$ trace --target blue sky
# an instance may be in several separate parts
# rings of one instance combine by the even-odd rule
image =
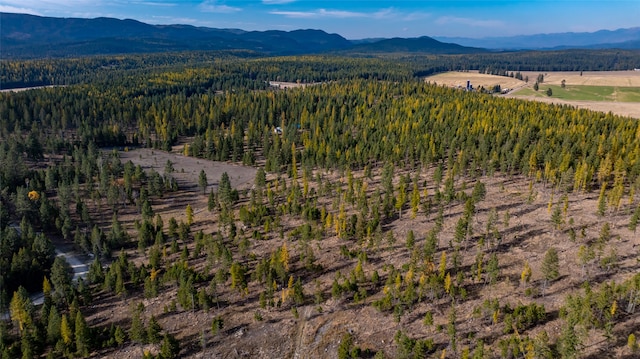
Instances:
[[[337,33],[349,39],[380,37],[459,36],[468,37],[507,36],[527,34],[565,32],[589,32],[605,29],[611,30],[640,26],[640,0],[609,1],[561,0],[499,0],[401,1],[360,1],[354,0],[332,1],[284,0],[133,0],[0,0],[0,11],[26,13],[44,16],[93,18],[103,16],[123,19],[129,18],[152,24],[184,24],[221,28],[237,28],[247,30],[270,30],[319,29],[332,33]]]

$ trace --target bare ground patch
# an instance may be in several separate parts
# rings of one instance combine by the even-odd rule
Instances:
[[[305,304],[297,308],[298,317],[289,306],[261,308],[258,299],[264,285],[250,280],[247,293],[240,293],[223,285],[219,285],[220,307],[195,311],[178,310],[166,313],[163,308],[176,297],[176,286],[166,285],[157,298],[143,300],[147,318],[154,314],[163,328],[180,339],[182,347],[181,357],[198,358],[224,357],[281,358],[334,358],[343,333],[352,333],[356,345],[363,349],[383,350],[389,358],[398,355],[393,337],[399,329],[414,338],[434,340],[437,355],[448,346],[447,319],[451,306],[448,297],[430,298],[406,308],[399,320],[391,313],[377,311],[372,303],[383,297],[382,288],[389,274],[388,267],[401,268],[411,262],[413,251],[406,246],[405,239],[410,229],[415,233],[417,249],[425,244],[425,236],[435,226],[436,210],[426,214],[422,209],[411,219],[410,209],[405,207],[401,216],[385,223],[384,230],[392,233],[396,241],[372,244],[369,239],[355,241],[339,238],[333,229],[325,229],[321,238],[310,242],[322,271],[310,273],[302,267],[300,243],[290,234],[305,221],[287,215],[281,218],[282,234],[275,230],[264,234],[264,240],[252,240],[246,257],[234,256],[238,260],[251,262],[266,257],[286,242],[290,254],[292,275],[304,277]],[[463,245],[459,266],[472,272],[477,253],[491,246],[499,258],[499,275],[496,284],[488,283],[485,276],[477,280],[467,275],[461,285],[467,290],[468,298],[456,304],[459,347],[473,346],[476,339],[482,339],[489,350],[498,350],[498,341],[503,337],[504,325],[475,315],[473,311],[487,299],[498,299],[501,305],[543,304],[547,313],[547,322],[519,334],[533,336],[545,329],[552,338],[557,338],[563,325],[558,313],[567,294],[578,292],[587,279],[595,287],[603,281],[621,282],[636,273],[640,267],[636,259],[638,239],[626,226],[632,204],[625,203],[619,211],[609,211],[606,217],[596,215],[597,193],[570,193],[563,225],[554,229],[548,204],[552,197],[552,206],[562,206],[560,195],[542,184],[534,184],[529,194],[530,178],[498,175],[493,177],[479,177],[488,190],[485,199],[478,203],[473,221],[473,235]],[[366,250],[369,258],[363,265],[365,277],[370,278],[375,270],[382,276],[378,286],[365,285],[368,296],[358,301],[343,296],[332,298],[332,283],[338,272],[347,277],[357,264],[358,258],[348,258],[341,254],[343,245],[352,251]],[[611,235],[605,246],[617,250],[618,260],[616,269],[606,271],[592,261],[584,269],[578,258],[579,246],[594,242],[605,222],[611,225]],[[126,300],[98,296],[95,305],[105,307],[90,317],[93,323],[126,321],[130,304],[140,301],[141,293],[130,293]],[[464,204],[455,202],[443,209],[444,223],[435,257],[437,261],[443,251],[451,256],[457,221],[462,215]],[[561,265],[560,278],[544,288],[541,264],[545,253],[553,245],[558,251]],[[601,331],[596,330],[584,339],[585,349],[582,354],[599,356],[609,349],[623,354],[626,343],[611,348],[603,346]],[[212,233],[218,232],[216,216],[206,213],[196,217],[192,230]],[[108,358],[139,357],[146,346],[131,345],[101,355]],[[497,228],[501,238],[500,243],[488,244],[487,222],[492,210],[498,215]],[[346,178],[338,172],[318,171],[326,183],[346,189]],[[354,180],[365,182],[370,193],[381,183],[379,174],[367,179],[361,171],[354,173]],[[419,174],[419,183],[426,182],[429,195],[434,195],[433,168]],[[318,196],[318,204],[335,214],[334,197],[330,194]],[[528,261],[534,274],[526,286],[519,282],[524,261]],[[224,329],[216,335],[210,333],[211,320],[217,316],[224,318]],[[614,332],[623,335],[629,326],[637,324],[637,315],[614,327]],[[200,256],[189,258],[189,265],[206,272],[206,260]],[[456,189],[466,187],[469,193],[476,180],[461,178],[456,181]],[[422,319],[427,311],[433,313],[434,325],[425,325]],[[153,208],[166,219],[171,212],[160,204]],[[570,227],[579,232],[574,243],[569,238]],[[319,193],[322,185],[312,180],[309,186]],[[314,293],[319,291],[324,300],[314,304]],[[194,193],[201,207],[207,200],[200,194]],[[177,261],[180,254],[170,253],[166,261]],[[247,228],[245,237],[253,230],[263,231],[259,226]],[[268,179],[275,189],[276,176],[270,174]],[[288,187],[292,185],[292,179],[278,178],[279,183],[286,181]],[[539,294],[525,295],[526,288],[532,288]],[[193,243],[186,243],[191,254],[194,249]],[[248,199],[243,195],[239,201],[245,205]],[[487,241],[485,245],[478,243],[483,236]],[[447,272],[453,267],[449,261]]]
[[[153,169],[163,175],[165,174],[165,166],[169,160],[173,165],[174,171],[171,175],[176,178],[181,188],[190,188],[197,187],[200,171],[204,170],[207,176],[208,184],[207,193],[211,190],[216,190],[221,177],[224,172],[228,173],[232,187],[239,188],[243,188],[251,185],[257,170],[254,168],[231,163],[213,161],[197,158],[185,156],[176,153],[144,148],[140,148],[127,151],[120,151],[121,161],[125,163],[130,160],[134,165],[140,165],[143,169],[148,170]]]
[[[525,85],[525,82],[514,78],[487,74],[482,74],[477,71],[470,71],[468,72],[450,72],[433,75],[425,78],[426,82],[453,87],[466,87],[467,81],[470,81],[471,85],[475,88],[483,87],[487,89],[492,88],[496,85],[500,85],[502,89],[509,88],[515,88]]]

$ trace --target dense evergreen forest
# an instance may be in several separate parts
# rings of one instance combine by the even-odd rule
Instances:
[[[349,57],[320,56],[269,58],[269,66],[265,66],[260,54],[252,51],[238,50],[234,51],[187,52],[118,56],[98,56],[69,59],[8,60],[0,61],[0,87],[5,88],[16,88],[49,85],[62,85],[77,84],[157,72],[163,72],[173,68],[193,67],[218,68],[225,71],[226,76],[243,70],[241,77],[247,76],[255,81],[270,80],[312,82],[354,78],[385,77],[392,79],[424,76],[445,71],[479,70],[486,73],[500,74],[506,71],[600,71],[629,70],[640,67],[639,51],[627,50],[589,50],[533,51],[453,55],[382,54],[378,57],[388,61],[376,60],[369,55],[358,58],[356,54]],[[231,59],[242,60],[243,68],[228,68]]]
[[[640,125],[637,120],[564,106],[502,98],[423,83],[418,76],[447,69],[498,71],[611,70],[639,67],[637,52],[571,51],[546,53],[479,54],[462,56],[379,58],[302,57],[261,58],[252,53],[195,53],[0,62],[0,82],[3,86],[66,85],[26,91],[0,93],[0,313],[9,312],[11,320],[0,321],[0,348],[3,358],[80,357],[117,350],[127,343],[157,343],[157,350],[143,356],[165,358],[191,354],[177,335],[146,312],[141,299],[155,298],[173,289],[178,293],[164,313],[199,311],[216,313],[199,339],[204,351],[210,341],[223,345],[227,309],[241,302],[259,304],[255,319],[284,308],[298,319],[298,307],[322,307],[329,299],[372,306],[398,324],[430,305],[420,319],[433,335],[418,337],[408,325],[397,330],[394,351],[356,345],[355,334],[346,331],[337,350],[338,357],[546,357],[580,357],[590,332],[605,333],[605,350],[622,346],[614,338],[623,334],[630,351],[638,350],[635,334],[624,325],[638,318],[635,308],[640,301],[640,275],[613,281],[618,261],[611,238],[627,238],[640,220],[640,206],[634,195],[640,188]],[[500,272],[501,256],[514,245],[508,210],[492,208],[485,199],[498,191],[485,185],[493,178],[521,179],[529,205],[536,202],[536,188],[550,192],[549,210],[554,236],[583,250],[583,266],[600,274],[584,280],[583,288],[571,293],[555,315],[536,302],[559,277],[558,256],[553,246],[545,251],[537,285],[530,284],[532,270],[526,262],[518,279],[527,290],[527,304],[512,305],[478,295],[481,289],[509,279]],[[224,173],[216,192],[205,193],[208,212],[217,229],[196,231],[190,204],[185,219],[164,218],[153,210],[180,189],[168,162],[163,174],[120,160],[118,149],[141,147],[167,151],[180,144],[185,155],[258,167],[258,174],[251,189],[235,190]],[[85,316],[93,297],[126,298],[136,303],[127,322],[88,326]],[[86,279],[72,283],[69,265],[54,253],[54,242],[70,242],[96,258]],[[605,222],[594,239],[567,212],[580,199],[596,199],[593,215]],[[330,274],[333,280],[325,289],[317,278],[331,268],[319,259],[322,245],[332,237],[340,242],[335,254],[346,267]],[[467,302],[480,301],[472,312],[486,325],[500,325],[496,335],[477,339],[461,322]],[[402,246],[397,246],[393,224],[415,221],[419,213],[429,228],[423,235],[408,231]],[[556,336],[537,328],[555,317],[565,324]],[[299,82],[310,86],[282,90],[269,86],[269,81]],[[44,303],[36,310],[28,293],[43,291]],[[121,222],[122,213],[133,213],[136,219],[127,229]],[[390,253],[406,253],[400,263],[385,263]],[[202,193],[207,191],[207,179],[201,177]],[[615,218],[619,228],[609,226],[609,218]]]

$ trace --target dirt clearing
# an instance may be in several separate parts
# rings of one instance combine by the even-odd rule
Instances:
[[[184,189],[197,187],[201,169],[206,173],[208,184],[206,191],[216,190],[221,177],[224,172],[228,173],[233,188],[243,188],[252,185],[257,170],[255,168],[229,163],[184,156],[176,153],[144,148],[140,148],[127,151],[121,151],[120,153],[122,164],[130,161],[135,165],[139,165],[146,171],[153,169],[164,176],[167,165],[167,160],[171,162],[173,169],[172,176],[177,180],[180,187]]]
[[[510,77],[485,74],[478,73],[478,71],[472,71],[468,72],[450,72],[433,75],[425,78],[426,82],[453,87],[466,87],[467,81],[469,81],[474,88],[484,87],[486,89],[492,88],[496,85],[500,85],[502,89],[509,88],[514,88],[524,86],[526,82]]]

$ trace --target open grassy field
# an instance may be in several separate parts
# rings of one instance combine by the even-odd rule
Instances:
[[[465,87],[468,79],[475,88],[482,87],[491,88],[498,84],[504,89],[512,89],[508,94],[502,96],[553,103],[566,104],[602,112],[611,112],[618,115],[640,118],[640,71],[572,72],[522,72],[523,78],[530,81],[521,81],[510,77],[482,74],[475,71],[469,72],[448,72],[426,77],[425,81],[442,85],[454,87]],[[533,91],[533,85],[539,74],[544,75],[544,82],[540,84],[539,91]],[[552,96],[546,96],[547,87],[552,89]],[[565,88],[560,87],[564,80]]]
[[[521,88],[516,95],[537,96],[547,96],[546,92],[549,87],[552,91],[552,97],[565,100],[590,101],[623,102],[640,102],[640,87],[601,86],[583,85],[566,85],[564,89],[559,85],[548,85],[543,82],[537,92],[531,87]]]

